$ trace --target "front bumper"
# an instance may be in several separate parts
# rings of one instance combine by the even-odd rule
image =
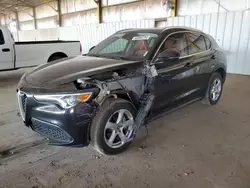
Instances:
[[[21,116],[22,115],[25,125],[41,135],[49,139],[50,144],[56,145],[67,146],[85,146],[89,144],[89,133],[90,123],[95,111],[96,106],[94,102],[84,102],[77,105],[69,109],[60,109],[60,111],[47,111],[46,108],[50,108],[51,104],[46,104],[39,102],[32,97],[34,96],[18,91],[18,99]]]

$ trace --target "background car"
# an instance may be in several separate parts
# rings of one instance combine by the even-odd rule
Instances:
[[[45,41],[33,41],[19,42],[15,42],[13,36],[7,27],[0,26],[0,71],[14,70],[21,68],[37,66],[46,62],[51,62],[60,59],[73,56],[81,55],[82,51],[82,47],[79,41],[63,41],[59,40]]]

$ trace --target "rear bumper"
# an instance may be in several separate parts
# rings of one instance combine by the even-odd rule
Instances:
[[[42,136],[48,138],[50,144],[54,145],[67,146],[85,146],[89,144],[89,133],[90,123],[95,111],[95,104],[92,102],[78,104],[78,105],[72,108],[64,110],[59,111],[47,111],[46,108],[51,106],[51,104],[44,104],[37,101],[32,96],[26,95],[26,100],[23,119],[26,126],[31,128],[34,131],[38,133]],[[22,111],[22,105],[20,105],[20,111]]]

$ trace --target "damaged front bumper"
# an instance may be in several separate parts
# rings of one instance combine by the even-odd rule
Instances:
[[[51,104],[46,104],[35,100],[33,96],[20,91],[18,92],[19,104],[20,112],[23,118],[25,125],[41,135],[48,138],[50,144],[54,145],[67,146],[85,146],[89,144],[89,131],[90,123],[96,109],[96,105],[94,101],[82,102],[71,108],[66,109],[50,110],[55,109],[55,105]]]

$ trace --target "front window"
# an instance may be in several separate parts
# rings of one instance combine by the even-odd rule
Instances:
[[[157,57],[180,57],[187,56],[188,54],[188,45],[186,39],[185,33],[177,33],[170,35],[163,44],[160,49],[159,53]]]
[[[147,59],[149,53],[155,46],[156,41],[158,37],[158,35],[154,33],[140,32],[133,32],[129,32],[117,33],[109,37],[100,43],[91,50],[90,51],[87,55],[92,56],[108,58],[120,59],[131,60],[143,60]]]

